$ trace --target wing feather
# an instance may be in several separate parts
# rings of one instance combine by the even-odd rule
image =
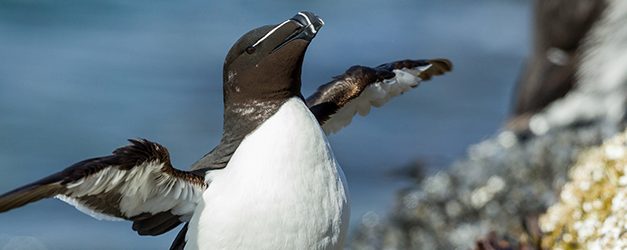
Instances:
[[[443,74],[453,69],[450,61],[446,59],[432,59],[430,60],[403,60],[381,65],[375,68],[360,66],[353,66],[342,75],[334,77],[334,80],[319,87],[317,91],[306,100],[309,107],[316,117],[327,134],[334,133],[348,125],[356,114],[363,116],[367,115],[373,106],[380,107],[386,103],[392,98],[418,86],[423,81],[428,80],[434,76]]]
[[[178,170],[172,167],[167,149],[159,144],[142,139],[130,141],[130,145],[116,149],[112,155],[85,160],[75,164],[62,171],[20,188],[14,190],[0,196],[0,213],[46,198],[54,197],[74,206],[79,210],[97,219],[122,220],[129,220],[134,221],[133,229],[143,235],[147,234],[152,235],[163,233],[189,219],[206,186],[203,176],[189,172]]]

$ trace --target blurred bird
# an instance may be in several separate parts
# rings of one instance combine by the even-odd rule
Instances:
[[[580,52],[581,56],[577,68],[577,80],[575,86],[565,97],[555,101],[542,111],[532,117],[529,123],[530,130],[535,134],[543,134],[552,129],[580,125],[602,124],[604,131],[609,135],[623,130],[623,124],[627,115],[627,25],[627,1],[619,0],[606,0],[604,9],[599,17],[584,39],[584,43],[581,47]]]
[[[372,106],[381,106],[391,98],[415,87],[422,81],[451,70],[452,64],[446,59],[398,61],[374,67],[354,66],[321,87],[306,100],[301,93],[301,69],[306,48],[325,23],[311,12],[300,12],[292,18],[278,24],[260,27],[245,34],[232,47],[226,57],[223,74],[224,114],[224,131],[220,144],[194,164],[188,172],[172,167],[167,149],[159,144],[143,139],[129,140],[131,144],[117,149],[111,155],[84,160],[64,170],[0,196],[0,213],[46,198],[58,198],[97,218],[133,221],[133,229],[141,235],[158,235],[170,231],[181,223],[185,225],[172,244],[171,249],[340,249],[347,229],[349,214],[349,202],[343,175],[325,136],[348,125],[355,114],[366,115]]]
[[[582,59],[581,50],[585,38],[593,25],[600,17],[607,5],[606,0],[536,0],[534,4],[534,24],[532,53],[517,85],[511,116],[506,127],[516,132],[524,134],[529,132],[529,119],[536,113],[541,111],[554,101],[563,97],[573,88],[577,80],[576,73]]]

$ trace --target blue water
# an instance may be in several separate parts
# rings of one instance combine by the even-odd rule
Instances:
[[[218,143],[222,128],[221,70],[224,57],[230,46],[240,35],[257,26],[280,22],[300,10],[310,10],[322,17],[326,24],[308,50],[303,71],[304,95],[354,64],[375,65],[397,59],[447,57],[455,63],[454,72],[424,84],[419,88],[396,99],[381,109],[374,109],[369,116],[356,118],[350,126],[330,138],[333,149],[348,178],[353,206],[352,225],[357,225],[363,212],[375,211],[383,215],[392,207],[395,190],[408,185],[408,180],[392,176],[388,173],[419,158],[426,162],[430,172],[442,168],[463,155],[467,146],[494,133],[506,117],[513,85],[529,48],[529,3],[522,1],[405,0],[401,1],[235,1],[63,0],[5,0],[0,2],[0,193],[30,182],[85,158],[107,154],[113,149],[124,144],[127,138],[142,137],[157,141],[169,148],[175,166],[184,169]],[[168,246],[174,234],[157,237],[139,237],[132,232],[128,222],[101,222],[84,215],[59,201],[48,200],[0,215],[0,249],[7,244],[54,249],[162,249]]]

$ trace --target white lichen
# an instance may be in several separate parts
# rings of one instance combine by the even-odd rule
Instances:
[[[605,142],[602,146],[584,152],[578,162],[570,171],[571,181],[564,186],[560,195],[560,201],[548,209],[547,213],[540,218],[540,227],[546,235],[543,239],[543,246],[548,249],[625,249],[627,245],[627,187],[625,183],[627,179],[627,155],[623,153],[627,148],[627,130],[621,134]]]

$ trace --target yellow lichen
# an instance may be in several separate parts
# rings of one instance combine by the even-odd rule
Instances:
[[[584,152],[569,173],[570,180],[562,189],[559,202],[548,209],[547,213],[540,217],[540,227],[545,235],[542,241],[543,249],[627,249],[627,131],[626,131],[608,140],[601,146]]]

